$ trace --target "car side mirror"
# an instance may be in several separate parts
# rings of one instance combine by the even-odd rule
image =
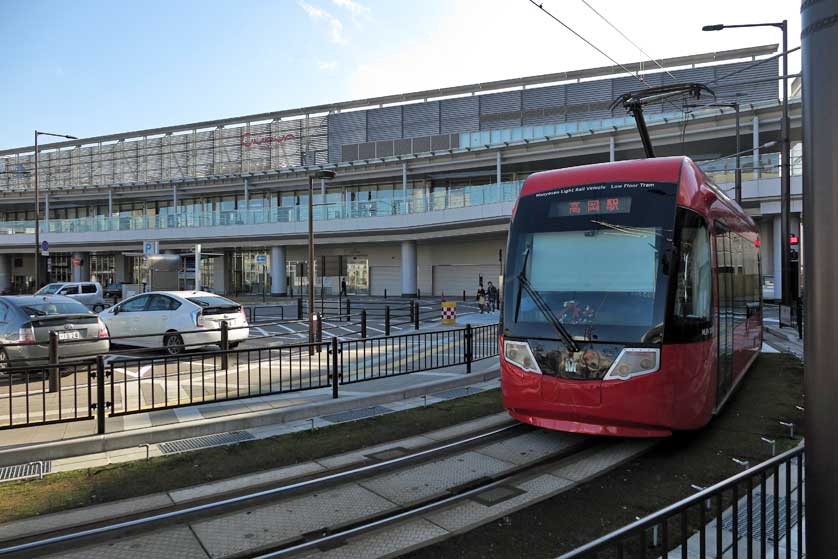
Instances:
[[[115,315],[119,314],[121,311],[121,309],[117,306],[116,306],[111,309],[112,314]]]

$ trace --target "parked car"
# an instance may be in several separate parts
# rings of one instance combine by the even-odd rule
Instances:
[[[202,291],[158,291],[135,295],[100,313],[100,318],[106,325],[112,337],[120,337],[113,343],[152,348],[164,348],[171,356],[184,350],[207,345],[220,345],[221,339],[220,329],[223,321],[228,323],[228,346],[233,349],[249,336],[249,329],[244,310],[238,303],[217,295]]]
[[[107,305],[105,301],[102,286],[97,282],[64,282],[62,283],[50,283],[38,290],[34,295],[63,295],[76,300],[90,308],[95,312],[103,310]]]
[[[56,331],[59,339],[58,354],[60,362],[85,360],[109,351],[108,331],[98,317],[80,302],[65,296],[57,295],[26,295],[22,296],[0,296],[0,371],[9,367],[44,365],[49,355],[49,337],[51,331]],[[78,343],[61,344],[60,341],[86,340]]]
[[[104,287],[103,293],[105,298],[111,300],[115,297],[118,298],[122,298],[123,288],[123,283],[119,282],[111,283]]]

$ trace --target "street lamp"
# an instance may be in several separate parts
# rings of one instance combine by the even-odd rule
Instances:
[[[308,289],[309,339],[310,344],[314,344],[315,320],[314,281],[314,244],[313,185],[315,179],[325,180],[332,179],[337,175],[334,171],[326,170],[320,170],[309,174],[308,193],[308,256],[307,269]],[[312,350],[313,346],[309,348]]]
[[[788,305],[791,301],[790,285],[789,246],[790,190],[790,133],[788,99],[788,30],[787,19],[780,22],[749,24],[737,24],[731,25],[719,24],[702,26],[702,31],[718,31],[731,28],[774,27],[779,28],[782,32],[782,47],[783,69],[782,73],[783,89],[782,141],[781,202],[781,304]]]
[[[40,289],[40,274],[41,270],[40,259],[40,235],[39,230],[40,212],[39,189],[39,147],[38,142],[39,136],[50,136],[71,139],[78,139],[77,137],[69,135],[51,133],[35,130],[34,133],[35,138],[34,151],[35,155],[34,170],[35,225],[35,290]]]

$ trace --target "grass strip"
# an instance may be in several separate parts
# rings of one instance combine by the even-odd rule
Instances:
[[[251,441],[236,445],[213,448],[169,456],[155,457],[148,461],[136,461],[49,475],[41,480],[30,480],[0,484],[0,523],[80,507],[167,491],[317,459],[417,435],[503,411],[499,388],[431,405],[336,425]]]

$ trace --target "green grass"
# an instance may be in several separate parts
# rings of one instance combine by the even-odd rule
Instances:
[[[43,479],[0,484],[0,523],[84,506],[156,493],[308,461],[408,437],[503,411],[499,389],[427,406],[337,425],[243,443],[238,445],[214,448],[171,456],[156,457],[148,461],[137,461],[50,475]]]

